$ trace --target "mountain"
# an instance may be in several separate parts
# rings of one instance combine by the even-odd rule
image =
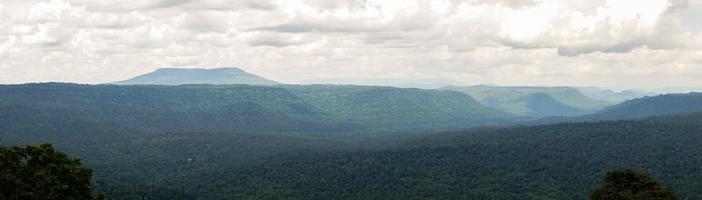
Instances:
[[[572,116],[581,115],[594,112],[611,104],[611,103],[590,98],[584,95],[575,88],[565,87],[520,87],[479,85],[479,86],[458,87],[458,86],[445,87],[441,89],[462,92],[476,99],[485,105],[519,115],[539,117],[548,116]],[[540,98],[545,101],[541,102],[537,102],[535,98]],[[550,99],[544,98],[549,95]],[[545,107],[549,107],[549,109],[544,110]]]
[[[336,116],[338,120],[385,128],[401,128],[456,127],[469,127],[494,124],[498,124],[512,117],[510,114],[484,106],[469,96],[458,92],[433,90],[369,86],[337,85],[307,85],[303,86],[282,86],[293,93],[326,113]]]
[[[642,97],[647,96],[655,95],[655,93],[638,90],[633,90],[613,91],[613,90],[594,87],[577,87],[577,89],[583,94],[589,97],[597,100],[610,102],[615,103],[619,103],[624,101]]]
[[[654,116],[676,114],[690,112],[702,111],[702,93],[687,93],[685,94],[668,94],[641,98],[630,100],[607,108],[596,113],[576,118],[577,120],[582,121],[608,120],[629,119],[642,118]]]
[[[53,143],[58,149],[80,158],[94,170],[97,184],[114,199],[130,199],[138,197],[187,192],[186,196],[195,196],[207,199],[237,199],[248,191],[233,192],[217,188],[236,183],[213,181],[209,175],[230,177],[226,171],[257,166],[272,159],[302,156],[333,151],[347,151],[382,147],[385,135],[398,134],[426,133],[430,130],[442,130],[480,126],[510,119],[510,115],[484,106],[461,92],[362,86],[264,86],[242,85],[87,85],[55,83],[0,85],[0,140],[3,144],[24,144]],[[184,187],[184,184],[200,185]]]
[[[266,86],[240,85],[181,85],[177,86],[155,85],[84,85],[53,83],[46,84],[0,85],[0,128],[4,131],[43,134],[54,132],[73,132],[72,128],[97,126],[107,124],[111,127],[154,133],[177,132],[276,132],[284,131],[299,132],[342,132],[352,130],[368,130],[433,129],[462,128],[486,125],[509,119],[510,115],[482,105],[466,95],[458,92],[384,87],[356,86]],[[85,124],[76,127],[63,124]]]
[[[482,105],[462,92],[361,86],[310,85],[263,86],[241,85],[88,85],[45,83],[17,85],[0,85],[0,138],[3,144],[53,143],[56,148],[78,158],[93,170],[98,190],[106,192],[111,199],[442,199],[585,199],[605,171],[629,167],[647,171],[679,193],[682,199],[702,199],[702,174],[698,169],[702,164],[702,133],[702,113],[685,113],[636,120],[470,129],[435,133],[430,131],[485,125],[485,121],[509,120],[512,116]],[[641,98],[619,106],[622,110],[647,112],[656,108],[678,111],[698,109],[700,93],[692,93]],[[519,102],[555,104],[552,96],[537,93],[520,97]],[[564,108],[539,105],[530,105],[541,113]]]
[[[83,127],[97,126],[108,124],[118,132],[125,130],[135,130],[152,133],[177,132],[238,132],[283,131],[287,130],[312,131],[344,126],[344,122],[329,122],[326,114],[283,88],[245,85],[187,85],[179,86],[145,85],[126,86],[110,85],[49,84],[5,85],[0,87],[0,125],[3,131],[28,134],[42,134],[72,132]]]
[[[549,95],[542,93],[536,93],[523,96],[503,102],[500,102],[499,105],[491,104],[504,109],[521,115],[541,117],[554,116],[575,116],[587,113],[587,111],[572,107],[559,102]]]
[[[259,85],[277,85],[281,83],[268,80],[253,74],[249,73],[237,68],[223,68],[209,69],[187,68],[160,68],[153,72],[135,77],[127,80],[114,83],[120,85],[171,85],[194,84],[208,84],[219,85],[236,84]]]

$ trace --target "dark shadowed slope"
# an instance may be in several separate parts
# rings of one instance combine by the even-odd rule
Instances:
[[[192,68],[162,68],[153,72],[135,77],[128,80],[117,82],[114,84],[127,85],[170,85],[193,84],[213,84],[217,85],[234,84],[263,85],[278,85],[279,83],[265,79],[256,75],[249,73],[237,68],[198,69]]]
[[[250,198],[260,198],[270,194],[284,193],[288,199],[585,199],[600,182],[601,173],[612,169],[633,168],[649,172],[679,193],[682,199],[702,199],[702,174],[698,171],[702,162],[702,124],[691,119],[702,119],[702,113],[685,115],[635,121],[623,121],[588,123],[571,123],[502,129],[462,131],[430,135],[388,150],[311,155],[299,157],[272,160],[262,167],[236,171],[232,177],[220,177],[225,180],[238,181],[236,186],[220,186],[218,190],[230,192],[241,191],[240,195]],[[243,179],[233,178],[245,176],[250,178]],[[674,122],[683,117],[683,122]]]

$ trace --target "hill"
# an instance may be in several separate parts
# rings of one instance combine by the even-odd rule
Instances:
[[[174,132],[243,131],[247,132],[284,131],[311,132],[342,132],[354,130],[389,130],[462,128],[486,125],[497,119],[505,120],[512,116],[481,105],[466,95],[457,92],[361,86],[290,86],[280,87],[237,85],[190,85],[174,86],[152,85],[123,86],[111,85],[82,85],[51,83],[46,84],[6,85],[0,87],[0,126],[12,132],[40,132],[57,128],[68,129],[76,128],[67,124],[91,123],[95,124],[106,123],[125,128],[155,133]]]
[[[441,89],[462,92],[469,95],[482,103],[491,107],[519,115],[539,117],[548,116],[576,116],[594,112],[611,104],[607,102],[593,99],[586,96],[576,89],[568,87],[510,87],[479,85],[481,86],[458,87],[445,87]],[[542,99],[547,101],[537,103],[533,101],[535,97],[538,98],[543,98],[548,95],[552,100],[546,99]],[[543,110],[544,107],[549,107],[550,109]]]
[[[194,84],[208,84],[219,85],[236,84],[259,85],[276,85],[281,84],[249,73],[237,68],[222,68],[210,69],[188,68],[160,68],[153,72],[135,77],[130,79],[114,83],[120,85],[171,85]]]
[[[335,85],[309,85],[305,86],[283,86],[288,90],[323,111],[336,116],[338,120],[351,122],[370,126],[394,129],[399,128],[407,129],[422,128],[437,128],[449,126],[458,127],[470,127],[497,124],[511,118],[510,114],[484,106],[467,95],[456,92],[446,91],[401,88],[366,86]]]
[[[0,139],[5,144],[23,144],[52,143],[59,149],[81,158],[87,165],[93,168],[98,186],[116,199],[171,196],[196,197],[223,195],[225,191],[216,190],[222,184],[227,185],[235,183],[214,181],[209,175],[229,177],[227,170],[255,167],[274,159],[283,159],[329,152],[376,149],[387,145],[384,133],[425,133],[429,130],[442,130],[483,125],[492,119],[506,119],[511,116],[479,104],[466,95],[458,92],[380,87],[338,86],[290,86],[280,87],[241,85],[182,85],[176,86],[154,85],[84,85],[57,83],[0,85]]]
[[[570,121],[591,121],[610,120],[627,119],[644,118],[654,116],[667,115],[691,112],[702,111],[702,93],[687,93],[685,94],[669,94],[640,98],[631,100],[615,105],[611,106],[596,113],[566,120]]]
[[[213,86],[209,85],[161,86],[155,85],[139,86],[50,84],[29,84],[25,85],[0,85],[0,126],[6,131],[16,133],[62,133],[83,127],[78,124],[110,124],[110,128],[132,129],[152,133],[175,132],[238,131],[287,131],[291,130],[308,131],[327,131],[333,129],[341,129],[347,125],[326,121],[326,114],[283,88],[242,85]]]
[[[609,89],[605,89],[594,87],[577,87],[578,90],[583,94],[589,97],[597,100],[615,103],[618,103],[637,98],[648,96],[655,95],[655,93],[637,90],[632,90],[614,91]]]
[[[575,116],[580,115],[588,112],[583,110],[572,107],[559,102],[549,95],[542,93],[537,93],[533,94],[526,95],[500,103],[499,107],[518,113],[522,115],[539,117],[556,116]]]

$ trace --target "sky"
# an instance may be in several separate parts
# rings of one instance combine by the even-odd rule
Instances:
[[[197,67],[202,68],[237,67],[270,79],[287,83],[302,83],[314,80],[368,79],[401,80],[413,79],[448,80],[461,84],[598,86],[617,88],[702,87],[702,0],[399,0],[125,0],[1,0],[0,5],[0,84],[39,82],[105,83],[126,79],[164,67]]]

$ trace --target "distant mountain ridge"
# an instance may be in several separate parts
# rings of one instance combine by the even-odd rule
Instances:
[[[365,129],[428,129],[463,128],[487,125],[494,121],[507,120],[512,116],[481,104],[464,94],[458,92],[366,86],[326,86],[314,85],[290,86],[218,85],[184,85],[176,86],[154,85],[84,85],[57,83],[41,83],[43,84],[0,85],[0,129],[9,132],[30,132],[35,129],[44,130],[35,132],[63,132],[31,127],[33,123],[43,124],[47,127],[60,129],[60,122],[73,122],[90,124],[108,122],[116,126],[156,133],[173,132],[213,132],[298,131],[321,131],[338,132]]]
[[[558,101],[549,95],[544,93],[536,93],[517,98],[505,103],[506,104],[502,106],[514,106],[510,109],[523,109],[519,112],[531,116],[536,116],[540,117],[545,116],[574,116],[582,114],[588,112],[586,111],[572,106],[566,105]]]
[[[591,98],[598,100],[616,103],[625,102],[623,101],[629,100],[646,96],[650,96],[655,94],[654,92],[650,92],[639,90],[632,90],[614,91],[610,89],[606,89],[594,87],[577,87],[577,89],[583,94]]]
[[[211,69],[189,68],[160,68],[153,72],[141,75],[127,80],[116,82],[113,84],[122,85],[172,85],[195,84],[206,84],[221,85],[236,84],[259,85],[278,85],[282,83],[275,82],[247,72],[238,68],[217,68]]]
[[[569,117],[553,117],[545,118],[527,123],[531,125],[538,124],[548,124],[566,122],[589,122],[602,121],[625,120],[640,119],[663,116],[694,112],[702,112],[702,93],[681,93],[677,94],[667,94],[655,96],[649,96],[630,100],[605,108],[600,111],[586,115]]]
[[[691,112],[697,112],[702,111],[702,93],[687,93],[685,94],[669,94],[640,98],[627,101],[620,104],[614,105],[596,113],[584,116],[581,118],[589,120],[613,120],[626,119],[643,118],[655,116],[667,115]]]
[[[465,93],[486,105],[518,115],[535,117],[556,116],[574,116],[588,114],[596,111],[612,104],[611,102],[602,101],[591,98],[585,95],[575,88],[567,87],[530,87],[508,86],[477,85],[464,87],[455,86],[440,88],[443,90],[450,90]]]
[[[328,113],[338,116],[338,120],[380,127],[405,127],[418,128],[450,126],[455,127],[471,127],[477,124],[484,125],[492,125],[513,117],[511,114],[483,105],[468,95],[459,92],[408,88],[402,88],[371,86],[336,85],[312,85],[290,86],[282,86],[312,105]]]

